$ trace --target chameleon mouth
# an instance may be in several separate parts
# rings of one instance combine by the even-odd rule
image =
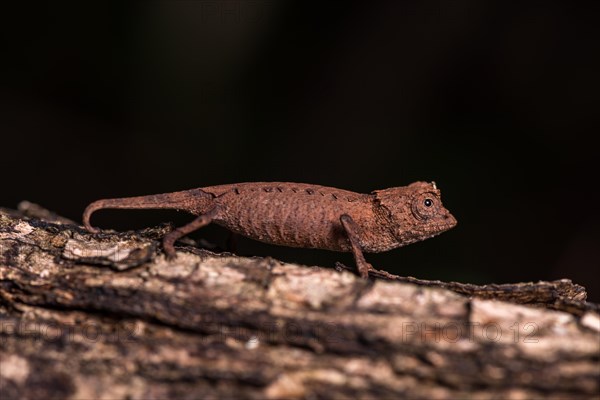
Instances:
[[[428,230],[431,233],[440,233],[444,232],[453,228],[457,225],[457,220],[451,215],[444,220],[444,221],[431,226]]]

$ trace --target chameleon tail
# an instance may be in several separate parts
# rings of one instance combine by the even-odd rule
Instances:
[[[193,214],[199,214],[204,212],[212,202],[213,195],[198,189],[192,189],[183,191],[161,194],[122,198],[104,199],[95,201],[88,205],[83,214],[83,224],[88,231],[95,233],[100,230],[91,226],[90,219],[93,213],[102,209],[173,209],[189,211]]]

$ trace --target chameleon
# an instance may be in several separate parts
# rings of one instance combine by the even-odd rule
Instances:
[[[457,220],[442,204],[440,191],[434,182],[415,182],[410,185],[372,191],[369,195],[336,188],[302,183],[280,182],[248,182],[244,183],[211,186],[162,194],[97,200],[88,205],[83,214],[84,227],[93,234],[100,230],[91,226],[90,219],[93,213],[102,209],[173,209],[186,211],[196,216],[192,222],[174,229],[162,238],[163,248],[168,258],[176,257],[175,242],[186,235],[211,223],[215,223],[235,233],[266,243],[291,247],[312,248],[352,253],[360,276],[366,279],[374,268],[366,260],[363,253],[374,253],[383,252],[433,237],[456,226]]]

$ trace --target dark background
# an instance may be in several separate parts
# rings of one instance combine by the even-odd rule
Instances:
[[[338,187],[363,192],[407,184],[416,180],[435,180],[442,191],[444,203],[460,221],[457,228],[431,240],[367,258],[378,268],[423,278],[482,283],[568,278],[587,287],[592,300],[599,301],[600,225],[597,167],[598,147],[589,140],[598,130],[593,120],[598,116],[597,10],[594,3],[537,1],[511,5],[503,1],[436,1],[313,3],[298,1],[163,1],[148,1],[117,6],[98,1],[86,6],[55,2],[44,8],[25,3],[22,9],[6,11],[2,17],[2,69],[0,89],[1,179],[0,206],[14,207],[25,198],[78,221],[86,204],[100,198],[158,193],[216,184],[249,181],[299,181]],[[336,259],[352,265],[351,255],[323,251],[281,248],[241,239],[237,252],[246,255],[270,255],[289,261],[332,266]],[[131,211],[104,211],[94,216],[94,225],[126,230],[171,221],[181,225],[192,218],[175,212]],[[210,227],[195,234],[223,246],[228,235],[220,227]]]

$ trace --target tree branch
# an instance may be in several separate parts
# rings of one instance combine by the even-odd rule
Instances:
[[[187,247],[179,249],[178,259],[168,262],[161,253],[159,239],[169,228],[161,227],[136,232],[91,234],[56,215],[29,206],[17,211],[0,210],[0,398],[164,398],[233,397],[262,398],[317,397],[346,398],[367,397],[454,398],[464,397],[503,398],[588,398],[599,395],[600,321],[598,305],[585,302],[585,288],[565,281],[480,286],[400,277],[380,271],[368,282],[348,272],[283,263],[269,258],[246,258]]]

